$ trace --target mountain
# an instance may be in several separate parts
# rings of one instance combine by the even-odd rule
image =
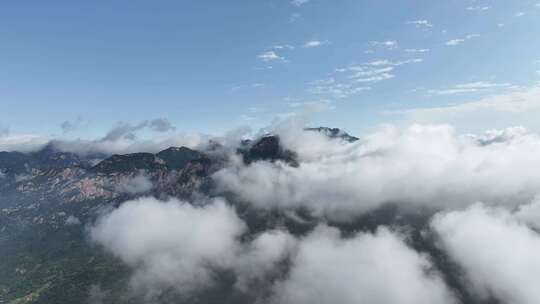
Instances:
[[[222,147],[215,142],[209,150],[200,151],[184,147],[171,147],[157,153],[138,153],[105,156],[96,165],[90,157],[59,151],[50,145],[34,153],[0,152],[0,265],[0,303],[144,303],[148,302],[143,298],[125,298],[132,271],[116,258],[88,241],[88,226],[106,211],[119,206],[126,201],[146,196],[161,198],[173,197],[186,200],[202,196],[210,197],[221,196],[228,200],[248,227],[247,239],[270,229],[284,229],[298,236],[304,235],[318,224],[306,210],[299,210],[294,216],[278,210],[263,211],[254,209],[230,193],[224,193],[215,187],[213,174],[229,165],[228,161],[219,151]],[[390,204],[347,223],[328,223],[341,229],[345,234],[360,231],[375,231],[381,225],[399,225],[411,230],[410,245],[418,251],[431,253],[439,269],[443,269],[447,280],[452,287],[459,291],[465,303],[478,303],[462,289],[460,274],[452,271],[454,267],[434,245],[426,240],[422,232],[429,223],[429,217],[419,213],[398,215],[396,207]],[[255,162],[280,162],[293,167],[300,165],[296,153],[283,147],[279,136],[269,134],[256,139],[243,141],[236,152],[247,166]],[[216,285],[203,293],[180,299],[175,293],[165,293],[158,299],[157,303],[254,303],[253,293],[239,293],[234,287],[234,274],[225,272],[216,274]],[[359,139],[337,128],[308,128],[305,132],[320,132],[330,138],[353,142]],[[96,290],[102,297],[92,302],[89,293]],[[145,226],[141,222],[141,229],[153,229]]]
[[[338,128],[321,127],[317,127],[315,128],[306,128],[303,130],[310,131],[319,132],[329,137],[330,138],[337,138],[342,139],[348,142],[353,142],[359,140],[359,138],[350,135],[346,132]]]

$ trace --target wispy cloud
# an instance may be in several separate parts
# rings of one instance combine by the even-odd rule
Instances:
[[[346,98],[357,94],[364,91],[370,90],[372,88],[365,86],[359,86],[352,83],[341,82],[337,82],[334,78],[329,78],[327,79],[317,80],[311,83],[311,87],[309,90],[311,93],[319,95],[328,95],[334,98]]]
[[[458,38],[449,40],[445,42],[445,45],[450,46],[454,46],[459,45],[468,40],[479,37],[481,36],[478,34],[470,34],[468,35],[467,35],[463,38]]]
[[[453,46],[458,45],[466,41],[464,40],[466,39],[454,39],[447,41],[445,44],[449,46]]]
[[[317,40],[310,40],[312,41],[308,41],[302,46],[305,48],[312,48],[317,47],[331,43],[327,40],[323,41]]]
[[[368,44],[373,47],[380,47],[385,48],[389,50],[392,50],[398,48],[398,42],[395,40],[387,40],[385,41],[372,41]]]
[[[474,82],[459,84],[449,87],[441,89],[429,90],[428,93],[430,95],[452,95],[465,93],[469,93],[483,91],[496,88],[508,88],[513,86],[508,83],[494,83],[487,81],[478,81]]]
[[[340,73],[348,72],[351,73],[348,77],[352,83],[374,83],[391,79],[395,77],[394,71],[395,67],[412,63],[418,63],[424,60],[420,58],[414,58],[400,61],[393,61],[386,59],[380,59],[358,65],[353,65],[348,67],[335,69],[335,72]]]
[[[284,60],[284,57],[282,57],[277,54],[273,51],[267,51],[257,55],[257,58],[265,62],[280,60]]]
[[[514,14],[514,17],[521,17],[525,15],[525,12],[518,12]]]
[[[430,49],[422,48],[420,49],[405,49],[405,52],[412,53],[425,53],[430,51]]]
[[[412,21],[407,21],[406,24],[414,25],[419,28],[430,28],[434,26],[427,20],[414,20]]]
[[[492,7],[488,6],[470,6],[465,9],[468,11],[485,11],[490,9]]]
[[[291,50],[295,49],[295,46],[287,44],[282,44],[284,45],[277,45],[273,46],[273,49],[280,50],[286,49]]]
[[[412,58],[414,59],[410,59],[398,61],[392,61],[385,59],[380,59],[376,60],[366,63],[366,65],[375,66],[400,66],[405,64],[414,63],[418,63],[423,62],[423,58]]]

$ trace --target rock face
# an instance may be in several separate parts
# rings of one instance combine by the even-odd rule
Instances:
[[[244,162],[247,164],[257,161],[283,161],[292,164],[296,164],[296,156],[294,152],[284,149],[280,144],[280,138],[276,135],[267,135],[255,141],[244,141],[243,146],[238,151],[243,157]]]

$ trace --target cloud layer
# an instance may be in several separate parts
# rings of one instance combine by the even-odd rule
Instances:
[[[491,204],[500,204],[513,206],[530,201],[540,189],[540,172],[529,168],[540,166],[540,140],[538,136],[519,128],[491,132],[480,136],[459,135],[449,126],[414,125],[404,129],[386,127],[354,143],[328,138],[318,133],[277,131],[281,136],[283,145],[299,155],[299,167],[292,167],[285,163],[257,162],[247,166],[240,161],[233,160],[230,166],[217,173],[215,179],[223,190],[233,192],[241,199],[260,209],[289,209],[306,208],[318,216],[324,216],[334,220],[347,220],[388,203],[394,203],[405,209],[424,207],[435,209],[456,208],[482,201]]]
[[[321,303],[359,303],[388,304],[455,303],[453,296],[436,272],[431,272],[432,268],[428,258],[407,247],[399,236],[384,228],[378,230],[375,234],[361,233],[349,239],[343,239],[338,229],[320,226],[308,236],[299,242],[298,251],[292,262],[293,266],[287,279],[276,285],[274,303],[316,304]]]
[[[442,246],[457,263],[464,269],[468,279],[473,285],[473,289],[480,298],[488,299],[491,295],[505,303],[528,304],[537,303],[540,298],[540,291],[538,287],[538,278],[540,274],[540,237],[537,233],[518,221],[507,211],[500,209],[493,209],[479,204],[462,211],[457,211],[439,215],[432,221],[432,226],[439,236]]]

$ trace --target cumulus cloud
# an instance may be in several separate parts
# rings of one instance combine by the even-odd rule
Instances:
[[[135,269],[131,282],[133,289],[148,295],[156,294],[165,289],[173,289],[185,294],[212,285],[215,278],[213,271],[230,267],[235,261],[239,237],[246,229],[245,224],[238,217],[235,211],[221,199],[204,206],[194,206],[188,203],[172,200],[163,203],[152,198],[143,198],[122,204],[119,208],[100,218],[90,232],[91,239]]]
[[[244,294],[254,293],[260,301],[274,303],[327,303],[332,300],[341,303],[455,303],[454,296],[448,289],[427,255],[416,252],[405,244],[402,235],[381,227],[374,233],[360,233],[343,238],[338,229],[321,224],[305,237],[296,237],[283,230],[266,230],[250,238],[245,238],[247,227],[234,210],[221,199],[216,199],[204,205],[195,205],[175,200],[164,202],[149,197],[124,203],[117,209],[102,216],[90,230],[91,239],[119,258],[134,270],[130,283],[133,290],[150,298],[166,290],[175,290],[184,296],[212,287],[219,271],[228,270],[236,275],[235,288]]]
[[[139,174],[129,178],[126,180],[122,181],[115,186],[115,190],[121,193],[136,194],[148,192],[152,189],[153,185],[149,177],[144,174],[144,172],[139,173]]]
[[[298,156],[299,166],[293,167],[281,162],[257,162],[247,165],[236,159],[231,160],[230,166],[216,173],[214,177],[220,189],[233,192],[242,200],[262,209],[289,209],[306,208],[316,215],[328,217],[334,220],[348,220],[358,215],[388,203],[393,203],[405,209],[422,206],[433,209],[454,208],[471,204],[480,200],[491,204],[516,205],[530,201],[540,189],[540,173],[530,167],[540,166],[540,137],[521,129],[509,130],[503,137],[500,132],[493,132],[478,136],[457,134],[454,129],[446,125],[415,125],[405,128],[386,126],[354,143],[329,138],[315,132],[303,132],[298,125],[275,126],[274,132],[279,134],[284,147],[295,152]]]
[[[362,303],[385,304],[456,303],[453,296],[431,265],[429,258],[416,252],[405,245],[401,237],[382,227],[375,234],[361,233],[346,239],[341,238],[339,230],[320,225],[316,230],[299,242],[297,252],[292,261],[292,269],[286,279],[275,286],[273,303],[315,304],[320,303]]]
[[[494,209],[478,204],[464,210],[441,214],[433,220],[432,226],[439,237],[441,245],[451,258],[463,268],[474,292],[481,298],[488,299],[491,295],[505,303],[528,304],[537,303],[540,298],[540,291],[538,287],[538,276],[540,272],[540,235],[516,220],[509,212],[502,209]]]

